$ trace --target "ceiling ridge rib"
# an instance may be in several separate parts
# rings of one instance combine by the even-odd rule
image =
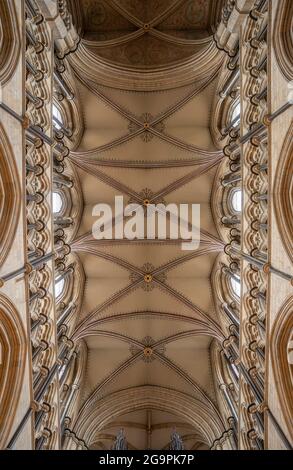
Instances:
[[[139,359],[143,355],[143,351],[141,351],[134,355],[129,358],[117,367],[114,371],[102,380],[102,381],[90,395],[84,403],[79,410],[77,420],[79,416],[83,411],[87,407],[91,404],[101,390],[103,388],[111,381],[113,380],[122,372]]]
[[[109,247],[117,245],[159,245],[157,246],[166,245],[180,245],[186,242],[186,240],[182,238],[174,239],[166,238],[168,239],[133,239],[131,240],[126,238],[120,239],[112,238],[114,239],[100,239],[100,240],[92,238],[92,232],[88,232],[88,233],[71,242],[71,246],[74,252],[76,246],[78,249],[79,244],[84,242],[88,243],[88,246],[94,246]],[[201,245],[205,246],[211,244],[211,242],[203,241],[201,239]],[[214,245],[220,250],[222,246],[218,244]]]
[[[92,231],[90,231],[71,242],[72,247],[78,246],[79,244],[84,242],[88,242],[92,244],[102,245],[104,244],[105,246],[117,243],[134,244],[166,244],[175,244],[184,242],[185,240],[179,238],[176,240],[167,239],[167,240],[152,239],[132,240],[125,239],[101,240],[97,240],[93,238]],[[200,238],[201,238],[200,243],[204,245],[208,244],[217,245],[221,250],[225,246],[224,242],[203,229],[201,229]],[[114,223],[115,219],[114,217],[111,222]]]
[[[197,306],[190,300],[184,296],[184,295],[173,288],[165,282],[163,282],[156,278],[154,278],[154,282],[160,286],[161,288],[167,292],[177,300],[179,301],[206,320],[211,323],[215,327],[218,332],[220,338],[221,337],[222,339],[222,330],[220,324],[212,319],[210,315],[209,315]]]
[[[154,350],[153,354],[163,363],[169,367],[175,372],[184,380],[192,386],[207,403],[211,408],[213,411],[217,411],[218,412],[217,408],[212,400],[206,391],[193,379],[189,376],[189,374],[178,366],[171,360],[165,356]]]
[[[137,31],[111,40],[97,41],[83,40],[83,43],[88,47],[94,49],[104,47],[115,47],[132,41],[146,34],[149,34],[166,42],[182,46],[201,45],[210,43],[211,39],[210,37],[202,39],[196,39],[194,40],[177,37],[163,32],[154,27],[158,25],[164,21],[185,3],[185,0],[180,0],[170,5],[161,13],[147,24],[145,24],[135,16],[113,0],[110,0],[109,3],[111,7],[134,26],[139,28]]]
[[[84,161],[78,157],[74,156],[70,156],[71,160],[81,169],[97,177],[101,181],[111,187],[118,190],[132,198],[141,205],[144,201],[144,197],[137,192],[122,183],[121,182],[97,169],[97,165],[88,163],[88,161]],[[219,160],[215,160],[203,165],[195,170],[174,181],[162,189],[153,194],[150,198],[150,202],[153,203],[160,202],[158,199],[172,193],[210,170],[215,166],[219,164]]]
[[[85,409],[91,405],[96,398],[98,394],[107,384],[118,376],[122,372],[123,372],[140,359],[143,355],[143,351],[140,351],[129,358],[123,362],[112,372],[105,378],[101,381],[95,389],[90,395],[84,403],[80,409],[78,415],[80,415],[83,411]],[[218,413],[216,406],[208,395],[196,381],[189,376],[186,372],[181,369],[172,361],[159,353],[158,351],[154,350],[153,353],[159,360],[173,370],[178,375],[184,380],[190,384],[198,393],[204,401],[210,408]]]
[[[146,34],[150,28],[153,28],[168,18],[175,11],[181,7],[181,5],[185,3],[185,0],[179,0],[175,1],[170,5],[161,13],[151,20],[148,24],[148,28],[146,30],[144,22],[139,19],[127,10],[120,5],[114,0],[108,0],[108,4],[117,12],[124,18],[137,27],[142,29]]]
[[[198,325],[199,329],[193,331],[197,331],[199,335],[211,336],[213,338],[219,339],[219,335],[217,331],[211,325],[205,321],[198,319],[194,317],[186,317],[182,315],[175,314],[169,313],[162,313],[162,319],[171,319],[175,321],[184,321],[184,317],[188,319],[190,323]],[[110,322],[111,317],[107,317],[102,319],[98,319],[90,323],[87,328],[80,337],[80,339],[84,338],[88,336],[94,336],[96,331],[98,331],[99,324],[104,323]],[[118,319],[114,319],[111,321],[119,321],[123,320],[123,316],[127,316],[129,314],[121,314],[117,315]],[[138,313],[131,314],[135,320],[140,316],[138,311]],[[222,333],[221,340],[224,340],[224,335]],[[148,316],[147,313],[144,313],[143,316]],[[173,317],[176,316],[176,318]]]
[[[137,39],[145,34],[145,32],[142,28],[117,38],[107,40],[91,41],[93,40],[82,39],[82,43],[88,48],[91,50],[100,49],[98,48],[114,47],[126,44],[133,41]]]
[[[185,322],[194,324],[199,325],[203,328],[208,329],[206,328],[211,326],[205,321],[197,318],[176,313],[165,312],[161,311],[152,311],[138,310],[138,311],[123,313],[115,314],[108,317],[98,318],[89,325],[89,328],[93,328],[97,325],[109,322],[109,323],[122,320],[126,319],[124,317],[136,319],[141,316],[145,317],[152,316],[158,316],[162,319],[167,319],[175,321]],[[210,332],[209,331],[210,336],[214,336],[215,332],[212,328]]]
[[[162,140],[163,140],[174,146],[186,151],[195,153],[199,153],[202,155],[207,157],[207,161],[215,156],[220,157],[224,156],[222,151],[211,152],[213,151],[208,151],[201,149],[200,149],[196,146],[194,144],[188,143],[165,132],[162,132],[152,127],[150,127],[148,131],[154,135]]]
[[[188,93],[181,99],[177,101],[174,105],[168,108],[152,120],[151,123],[153,126],[169,118],[177,112],[187,104],[200,93],[206,89],[212,82],[215,78],[215,72],[213,74],[202,82],[198,83],[195,89]]]
[[[85,80],[78,74],[77,74],[79,79],[83,84],[85,86],[102,101],[127,120],[136,124],[141,127],[141,121],[137,118],[132,113],[125,109],[110,98],[100,91],[98,89],[96,84],[94,83],[89,82]]]
[[[91,174],[96,177],[102,182],[113,188],[118,190],[125,194],[134,199],[139,203],[141,203],[143,198],[135,191],[114,178],[102,172],[101,170],[97,169],[95,165],[88,164],[87,162],[83,162],[81,159],[71,156],[70,159],[81,169]]]
[[[102,40],[94,41],[92,40],[82,39],[82,44],[86,47],[91,51],[104,48],[112,48],[120,46],[128,43],[133,42],[143,36],[147,33],[155,38],[159,39],[170,44],[174,44],[180,47],[191,46],[204,46],[208,47],[211,42],[211,36],[206,37],[202,39],[191,39],[178,37],[159,30],[151,27],[147,32],[142,28],[114,39]]]
[[[218,252],[220,248],[216,245],[213,246],[211,245],[204,248],[196,250],[187,254],[183,256],[170,261],[163,265],[157,268],[153,271],[150,273],[154,276],[161,273],[162,271],[167,272],[177,267],[182,264],[201,256],[203,256],[209,253],[214,252]]]
[[[71,159],[79,168],[97,177],[101,181],[111,187],[118,190],[132,198],[141,205],[144,201],[144,197],[129,187],[112,177],[107,175],[101,171],[97,169],[97,165],[93,165],[84,161],[77,157],[72,156]],[[219,163],[218,159],[210,162],[174,181],[162,189],[153,194],[150,198],[150,202],[153,203],[160,202],[157,200],[179,189],[210,170]]]
[[[163,363],[169,367],[192,386],[207,403],[212,409],[216,409],[215,405],[205,390],[203,390],[201,386],[184,371],[177,366],[173,361],[166,357],[160,354],[155,348],[157,344],[153,344],[153,354]],[[138,347],[142,347],[142,351],[135,354],[129,358],[121,364],[102,381],[91,394],[81,408],[80,413],[85,406],[89,406],[91,402],[95,399],[96,395],[108,384],[111,379],[116,378],[119,374],[127,369],[131,365],[143,356],[144,344],[135,341],[135,344],[139,343]],[[124,335],[115,334],[115,337],[121,336],[121,340],[133,343],[131,338],[127,339]]]
[[[78,251],[82,251],[112,262],[128,270],[141,276],[141,280],[140,278],[127,286],[124,289],[120,290],[100,305],[83,320],[78,324],[72,337],[78,336],[80,330],[84,330],[92,318],[103,310],[109,307],[123,296],[129,293],[133,288],[137,288],[139,285],[144,283],[144,276],[146,273],[141,269],[136,267],[129,263],[114,256],[88,248],[84,245],[80,245]],[[165,290],[194,311],[204,319],[211,322],[220,332],[221,330],[220,325],[216,322],[205,312],[194,304],[191,300],[187,299],[184,295],[178,292],[166,283],[161,281],[156,276],[162,271],[167,272],[176,265],[177,266],[182,263],[207,253],[208,251],[204,250],[201,252],[195,252],[172,261],[155,269],[151,273],[153,282],[155,283]]]
[[[102,303],[77,325],[73,333],[72,338],[77,341],[79,338],[80,333],[86,329],[86,325],[91,322],[89,321],[102,311],[107,309],[131,291],[140,286],[144,281],[140,279],[138,279],[129,284],[125,288],[121,289],[113,294],[112,296]]]
[[[132,161],[132,160],[105,159],[104,158],[96,159],[87,157],[83,157],[82,152],[73,152],[74,158],[83,158],[83,161],[88,163],[94,165],[105,167],[122,168],[129,169],[127,168],[136,169],[152,169],[173,168],[195,166],[203,164],[207,161],[205,157],[204,160],[192,158],[188,159],[162,160],[155,161],[139,160]]]
[[[123,18],[127,20],[135,26],[139,28],[143,28],[144,24],[143,22],[133,15],[128,11],[120,5],[114,0],[107,0],[107,2],[112,9],[113,9],[120,14]]]
[[[144,129],[138,129],[138,130],[131,132],[133,133],[126,134],[108,143],[102,145],[94,149],[94,151],[98,153],[103,152],[110,150],[127,142],[133,139],[138,136],[144,132]],[[92,150],[90,151],[84,152],[84,154],[89,154],[93,152]],[[70,156],[75,154],[74,153],[70,151],[69,158],[73,158]]]
[[[195,46],[204,45],[208,46],[209,45],[211,41],[211,37],[209,36],[203,39],[193,39],[183,38],[169,34],[154,28],[150,28],[149,33],[150,35],[154,37],[162,40],[171,44],[174,44],[180,46]]]
[[[95,49],[105,47],[114,47],[131,42],[146,34],[148,34],[161,39],[164,41],[181,46],[190,45],[196,45],[205,44],[211,41],[210,37],[203,39],[197,39],[193,40],[176,37],[156,29],[155,27],[166,19],[186,1],[184,0],[180,0],[167,7],[167,9],[149,22],[147,26],[140,20],[115,2],[110,1],[110,6],[126,19],[139,29],[135,31],[120,37],[108,40],[96,41],[82,39],[83,43],[84,44],[91,49]]]
[[[82,245],[76,246],[74,248],[74,252],[82,252],[86,253],[91,254],[102,259],[109,261],[127,270],[128,271],[136,273],[141,275],[145,275],[145,273],[141,268],[137,267],[126,261],[121,258],[115,256],[108,253],[99,251],[93,248],[89,247],[85,244],[80,244]]]
[[[204,329],[202,330],[192,330],[180,332],[170,336],[163,338],[155,343],[156,344],[152,345],[157,347],[160,346],[164,344],[172,343],[173,341],[177,341],[178,339],[187,338],[194,336],[210,336],[210,334]]]
[[[178,179],[166,186],[162,189],[153,194],[150,198],[150,203],[156,202],[158,198],[163,197],[179,189],[183,186],[189,183],[200,176],[206,173],[214,167],[218,165],[221,162],[218,160],[214,160],[214,161],[207,163]]]
[[[172,4],[167,7],[164,11],[152,20],[150,22],[150,26],[152,27],[156,26],[171,16],[171,14],[175,12],[177,10],[184,4],[186,0],[175,0]]]
[[[120,258],[105,252],[101,252],[85,243],[80,243],[80,244],[72,246],[73,252],[82,252],[86,253],[91,254],[102,259],[109,261],[127,270],[132,273],[135,273],[139,275],[143,276],[147,273],[144,270]],[[220,248],[216,245],[210,245],[201,249],[191,252],[190,253],[172,260],[156,268],[149,273],[153,276],[155,276],[163,272],[167,272],[172,269],[182,264],[198,257],[203,256],[209,253],[214,252],[218,252]]]
[[[129,336],[119,333],[111,331],[103,330],[97,330],[93,333],[94,332],[87,333],[87,336],[104,336],[118,339],[129,344],[130,343],[136,346],[143,351],[145,347],[145,345],[141,342]]]
[[[207,157],[206,161],[214,157],[223,155],[223,151],[206,151],[172,136],[153,127],[170,117],[178,111],[208,86],[215,77],[211,75],[208,80],[196,87],[196,89],[189,93],[182,99],[177,102],[174,106],[161,113],[149,123],[149,127],[145,129],[145,123],[143,123],[129,112],[124,109],[103,93],[99,92],[94,84],[91,84],[87,81],[86,81],[77,73],[78,78],[92,93],[97,95],[102,100],[115,110],[119,114],[129,121],[141,127],[109,143],[89,151],[83,152],[83,156],[108,150],[118,145],[121,145],[126,142],[145,132],[149,132],[173,145],[189,152],[197,153],[203,157]]]

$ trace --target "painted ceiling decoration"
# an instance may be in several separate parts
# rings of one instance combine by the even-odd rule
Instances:
[[[81,75],[89,80],[98,78],[98,82],[112,86],[112,77],[107,75],[112,71],[117,73],[115,78],[120,84],[121,88],[130,88],[130,77],[133,89],[148,89],[159,86],[170,87],[179,85],[180,75],[183,83],[191,83],[194,78],[206,78],[207,73],[212,72],[220,65],[220,57],[212,37],[220,18],[223,1],[190,0],[142,1],[120,1],[70,0],[69,2],[75,25],[81,37],[81,41],[75,55],[70,58],[72,65]],[[156,81],[152,83],[154,77],[140,76],[141,70],[156,73]],[[178,65],[185,68],[185,74],[179,74]]]

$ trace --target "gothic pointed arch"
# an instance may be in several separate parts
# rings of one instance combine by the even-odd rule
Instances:
[[[4,448],[8,438],[15,417],[15,413],[18,403],[22,384],[24,368],[26,346],[24,329],[17,311],[13,304],[4,296],[0,296],[0,448]]]
[[[293,4],[291,0],[279,0],[277,13],[275,21],[274,34],[273,38],[275,50],[275,55],[280,69],[284,77],[289,81],[293,80],[293,71],[292,67],[293,61],[293,32],[292,34],[293,26]]]
[[[0,224],[1,228],[0,237],[0,266],[2,265],[7,256],[12,244],[14,237],[18,221],[20,206],[20,189],[16,166],[12,148],[2,125],[0,125]]]
[[[281,309],[273,326],[271,340],[271,349],[273,369],[277,387],[277,392],[279,396],[281,408],[292,439],[293,437],[292,423],[293,417],[293,357],[292,353],[293,345],[293,297],[290,297],[285,303]]]
[[[292,216],[293,212],[293,191],[292,182],[293,160],[293,143],[292,139],[293,123],[292,123],[287,133],[281,153],[279,167],[278,165],[276,176],[274,192],[275,212],[281,236],[286,250],[292,261],[293,259],[293,220]]]
[[[150,409],[168,412],[185,419],[189,423],[198,431],[207,445],[211,447],[213,443],[225,430],[224,425],[219,414],[214,413],[209,409],[208,405],[187,394],[170,389],[154,386],[146,385],[123,390],[116,392],[96,401],[94,405],[89,409],[85,409],[83,415],[80,415],[74,426],[74,432],[90,446],[94,441],[96,434],[112,420],[133,410],[141,410]]]
[[[2,86],[10,79],[15,69],[19,57],[20,45],[20,41],[18,25],[15,8],[14,0],[1,0],[0,5],[0,82]]]

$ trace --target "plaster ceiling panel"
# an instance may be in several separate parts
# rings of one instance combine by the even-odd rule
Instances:
[[[122,341],[115,341],[109,342],[108,338],[99,337],[91,339],[91,346],[88,352],[88,358],[86,372],[86,382],[87,386],[83,395],[83,402],[87,399],[94,390],[117,368],[129,357],[129,350],[128,345],[120,343]],[[101,388],[100,395],[102,396],[105,392],[104,388]],[[91,347],[98,343],[100,347]]]
[[[77,168],[77,172],[80,180],[81,185],[84,204],[86,206],[91,206],[100,202],[113,203],[113,199],[116,193],[116,190],[107,184],[101,181],[95,176],[87,172]],[[99,168],[100,169],[103,171],[103,169]]]
[[[172,388],[185,393],[195,395],[197,392],[191,384],[184,380],[173,370],[165,365],[157,359],[150,363],[146,363],[141,359],[140,359],[133,363],[124,371],[114,378],[103,388],[101,395],[107,395],[119,390],[123,390],[129,387],[133,387],[147,385],[152,385],[160,387],[169,387],[172,382]]]
[[[202,203],[209,203],[211,195],[211,190],[213,183],[216,170],[215,168],[197,177],[192,179],[191,181],[177,189],[165,197],[168,202],[170,202],[173,200],[177,203],[195,203],[199,204]],[[193,167],[188,170],[187,174],[192,173],[196,168]]]
[[[213,82],[206,87],[203,91],[190,100],[167,120],[166,125],[167,131],[169,128],[180,127],[188,127],[192,126],[197,127],[209,127],[210,123],[210,112],[217,82],[217,80],[213,80]]]
[[[93,94],[92,91],[85,86],[77,79],[77,84],[78,90],[82,104],[84,121],[86,131],[93,129],[99,134],[99,130],[114,129],[118,132],[126,127],[127,129],[127,120],[114,110],[113,110],[111,106],[106,104],[98,97]]]
[[[138,429],[142,429],[146,430],[147,411],[143,410],[137,410],[139,411],[134,411],[130,413],[126,413],[109,423],[105,428],[111,430],[119,424],[117,423],[122,423],[124,422],[128,424],[134,424]]]
[[[174,3],[174,0],[146,0],[148,1],[142,0],[121,0],[120,3],[126,10],[134,15],[138,18],[145,23],[148,22],[163,12],[170,6]]]
[[[201,229],[206,231],[210,233],[211,235],[218,236],[218,233],[215,226],[213,216],[210,207],[210,203],[208,202],[203,202],[195,199],[191,202],[195,204],[200,204],[200,225]],[[186,203],[186,199],[178,200],[174,192],[174,197],[173,195],[171,200],[171,198],[166,198],[166,204],[173,203],[174,201],[178,201],[178,202],[176,203]],[[189,217],[190,222],[192,219],[191,213]],[[189,209],[189,213],[191,211],[190,207]]]
[[[142,136],[137,136],[130,139],[127,143],[114,147],[110,150],[99,152],[99,154],[93,156],[92,158],[109,160],[113,159],[123,161],[122,160],[154,162],[160,161],[195,160],[195,163],[198,159],[198,152],[189,151],[173,145],[159,137],[155,136],[147,143],[143,142]],[[190,168],[194,168],[192,165]]]
[[[80,316],[80,320],[85,318],[92,312],[96,310],[102,303],[105,300],[109,299],[117,291],[126,287],[129,283],[122,278],[112,278],[112,282],[109,281],[102,278],[87,279],[84,294],[82,308],[82,312]]]
[[[109,197],[109,200],[99,199],[94,204],[86,205],[84,207],[81,223],[79,229],[78,236],[82,236],[86,233],[91,232],[92,234],[93,224],[100,218],[97,216],[93,216],[93,209],[95,205],[102,202],[109,205],[111,208],[111,204],[110,201],[113,201],[114,197],[113,195],[113,197]],[[109,212],[109,219],[107,216],[106,220],[110,223],[112,219],[112,216]],[[114,207],[112,213],[114,214]]]
[[[198,279],[205,279],[209,280],[212,267],[218,254],[216,253],[210,253],[203,256],[200,256],[188,261],[187,261],[171,270],[167,273],[167,280],[176,279],[180,279],[182,278],[190,281],[196,283]],[[196,251],[194,253],[196,256]],[[183,254],[184,257],[184,251]]]
[[[133,25],[122,16],[113,9],[106,0],[77,0],[81,3],[83,14],[83,20],[85,35],[86,37],[92,35],[96,32],[105,31],[122,31],[126,30],[133,29]]]
[[[170,168],[146,170],[144,169],[134,169],[112,168],[106,168],[102,168],[102,172],[117,180],[124,182],[122,183],[138,193],[142,193],[142,197],[144,197],[144,190],[150,190],[152,194],[160,191],[164,188],[186,175],[190,173],[193,169],[188,168]],[[119,190],[115,190],[117,195],[121,194]]]
[[[209,0],[189,0],[182,3],[180,8],[175,11],[171,16],[158,26],[164,29],[173,29],[178,30],[182,29],[193,30],[207,30],[209,27],[210,8],[212,2]]]
[[[99,153],[99,148],[114,141],[116,138],[125,136],[128,132],[127,126],[120,128],[117,132],[117,129],[110,128],[101,126],[101,127],[94,129],[90,129],[86,130],[84,134],[78,150],[81,151],[87,151],[96,150],[96,148]]]
[[[215,399],[214,387],[209,355],[209,345],[211,341],[209,337],[201,337],[196,336],[188,338],[180,339],[171,343],[166,346],[166,356],[169,358],[179,366],[181,370],[188,371],[188,375],[195,380],[200,385],[202,389],[206,391],[211,398]],[[202,364],[206,364],[206,367],[202,368]]]
[[[145,292],[142,288],[138,288],[129,292],[126,296],[121,297],[117,303],[112,305],[98,316],[102,318],[116,313],[125,312],[136,312],[138,311],[143,312],[147,311],[177,313],[189,316],[191,315],[196,317],[196,314],[172,296],[161,289],[155,287],[151,292]]]
[[[211,140],[210,130],[206,126],[201,127],[197,126],[198,127],[188,126],[190,127],[184,126],[174,126],[168,128],[166,133],[171,136],[184,142],[188,143],[197,147],[204,150],[212,152],[216,150]]]
[[[87,279],[91,279],[94,278],[95,280],[102,279],[111,281],[113,278],[118,279],[122,279],[125,281],[129,279],[129,272],[124,268],[118,265],[110,260],[106,260],[92,254],[88,254],[81,251],[79,254],[84,266],[84,271]],[[104,253],[107,254],[107,251],[104,250]]]
[[[203,278],[193,279],[181,277],[167,279],[168,283],[173,289],[182,294],[188,299],[195,305],[202,310],[212,317],[213,315],[214,307],[212,293],[209,280]]]
[[[181,87],[174,89],[148,93],[142,92],[138,92],[134,93],[129,91],[116,89],[105,87],[98,87],[99,90],[108,97],[138,118],[142,116],[143,114],[148,113],[155,117],[174,106],[174,104],[180,101],[197,89],[199,85],[191,85]]]
[[[151,263],[156,268],[160,267],[175,259],[180,258],[187,254],[182,248],[180,243],[173,245],[162,244],[162,245],[157,246],[150,243],[143,244],[129,243],[128,245],[108,247],[106,249],[107,252],[113,254],[111,255],[122,257],[137,267],[142,267],[144,263]],[[105,250],[102,246],[99,250]]]

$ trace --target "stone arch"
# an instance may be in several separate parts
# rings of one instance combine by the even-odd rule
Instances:
[[[290,297],[285,303],[281,309],[273,326],[271,340],[271,351],[273,371],[275,377],[277,392],[279,396],[281,409],[282,409],[284,417],[286,423],[292,439],[293,439],[292,420],[293,422],[293,352],[293,297]]]
[[[13,304],[4,296],[0,296],[0,449],[6,445],[15,416],[16,409],[18,404],[23,379],[26,345],[24,329],[21,320],[17,311]]]
[[[293,70],[292,66],[293,62],[293,35],[292,31],[293,27],[293,4],[292,0],[279,0],[278,4],[278,8],[275,21],[274,34],[273,39],[276,59],[283,76],[289,81],[293,80]]]
[[[205,443],[211,447],[213,443],[225,430],[220,414],[210,409],[208,404],[198,400],[188,394],[167,388],[155,386],[149,386],[147,385],[123,390],[113,393],[98,400],[90,407],[85,409],[83,413],[79,415],[74,427],[74,432],[90,446],[93,442],[95,438],[96,432],[104,428],[111,420],[129,412],[147,409],[169,412],[183,418],[197,430],[203,438]]]
[[[18,25],[14,2],[13,0],[1,0],[0,5],[0,82],[2,86],[10,79],[14,72],[19,57],[20,47],[20,41]]]
[[[12,149],[10,143],[2,126],[0,124],[0,225],[1,229],[0,236],[0,267],[7,256],[14,238],[19,217],[20,203],[20,189],[17,169]]]
[[[293,261],[293,216],[292,218],[293,210],[293,184],[292,180],[293,164],[293,140],[292,142],[293,122],[289,129],[286,137],[284,143],[280,158],[280,162],[277,169],[274,192],[275,211],[280,233],[286,250],[292,261]]]

